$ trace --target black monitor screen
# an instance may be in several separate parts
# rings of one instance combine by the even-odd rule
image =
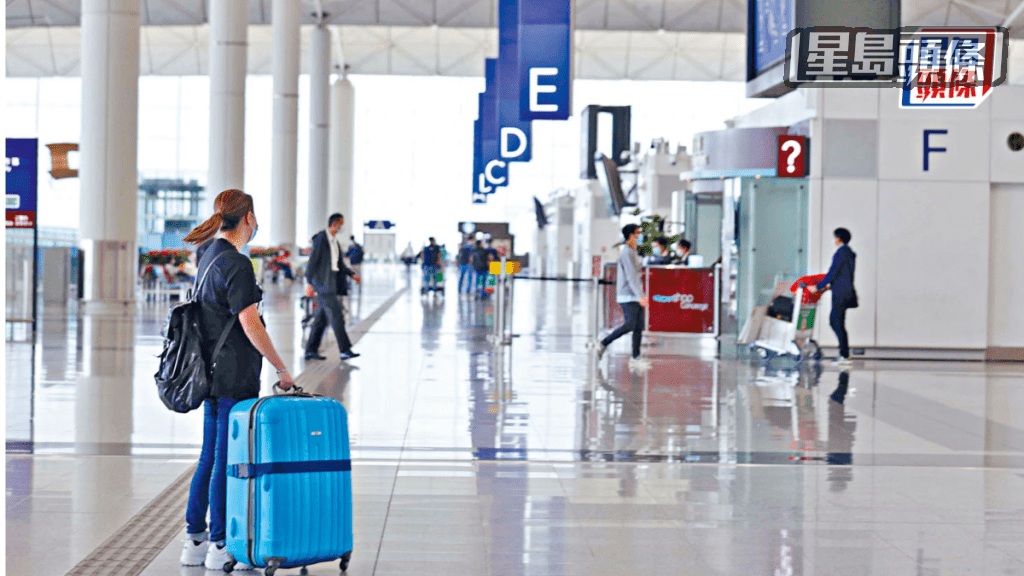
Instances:
[[[604,193],[608,208],[611,216],[618,216],[625,205],[625,198],[622,190],[620,177],[617,165],[609,158],[603,154],[599,153],[594,156],[598,165],[596,170],[599,183]]]

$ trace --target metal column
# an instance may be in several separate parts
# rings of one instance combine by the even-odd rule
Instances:
[[[302,3],[295,0],[273,0],[272,13],[272,34],[273,50],[272,63],[274,96],[273,103],[272,167],[271,172],[271,243],[287,247],[294,247],[296,240],[298,87],[301,13]]]
[[[137,174],[139,46],[140,31],[139,0],[83,0],[81,21],[82,41],[81,62],[82,96],[80,172],[80,234],[85,252],[85,292],[86,310],[130,311],[134,298],[134,283],[137,265],[136,243],[138,180]]]
[[[306,238],[310,237],[325,226],[328,206],[327,194],[328,186],[329,104],[328,100],[330,67],[330,32],[322,22],[311,30],[309,51],[310,61],[310,129],[308,209]],[[346,218],[351,218],[351,214],[346,214]]]
[[[210,4],[210,112],[209,116],[210,128],[208,180],[204,205],[207,214],[212,214],[214,200],[219,193],[227,189],[244,189],[245,97],[247,70],[247,33],[249,17],[247,0],[212,0]]]

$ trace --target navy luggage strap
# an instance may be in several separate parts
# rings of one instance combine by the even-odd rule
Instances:
[[[342,460],[308,461],[261,463],[254,464],[242,463],[228,466],[228,476],[241,479],[247,479],[269,474],[305,473],[320,472],[344,472],[351,471],[351,459]]]

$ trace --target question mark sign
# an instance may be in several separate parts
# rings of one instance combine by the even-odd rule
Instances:
[[[795,172],[795,158],[801,153],[801,144],[795,140],[787,140],[781,147],[782,152],[790,151],[787,161],[787,172],[791,173]]]

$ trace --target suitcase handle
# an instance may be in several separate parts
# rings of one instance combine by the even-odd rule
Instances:
[[[292,396],[308,398],[320,397],[320,395],[304,392],[304,390],[296,384],[287,389],[280,388],[279,382],[274,384],[273,389],[274,395],[281,396]]]

